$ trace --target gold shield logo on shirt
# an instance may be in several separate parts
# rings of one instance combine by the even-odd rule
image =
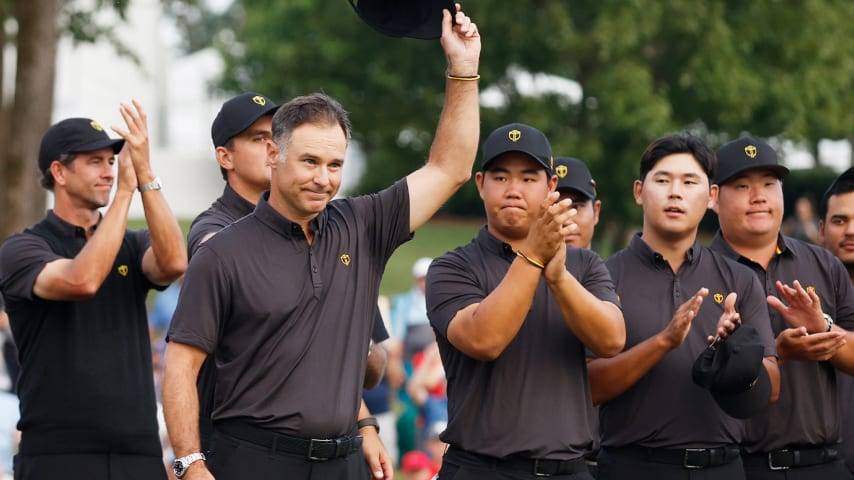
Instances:
[[[508,134],[508,138],[514,143],[521,139],[521,133],[519,130],[515,129],[511,130]]]
[[[747,145],[744,149],[746,155],[750,158],[755,158],[757,155],[757,147],[753,145]]]
[[[266,104],[266,100],[264,97],[260,96],[254,96],[252,99],[253,102],[261,106],[265,106]]]
[[[724,297],[723,294],[717,293],[713,295],[713,298],[716,303],[720,304],[724,301]]]
[[[812,285],[808,285],[805,290],[808,292],[815,292],[816,290],[816,288]]]
[[[563,165],[559,165],[555,168],[555,172],[557,176],[561,178],[565,178],[568,173],[568,169],[567,166]]]
[[[346,266],[349,266],[351,262],[351,259],[349,255],[347,254],[342,254],[340,257],[341,262]]]
[[[127,265],[120,265],[117,270],[118,270],[118,273],[123,276],[127,276],[129,269]]]
[[[97,122],[93,120],[90,122],[90,126],[94,129],[100,132],[101,131],[103,131],[103,127]]]

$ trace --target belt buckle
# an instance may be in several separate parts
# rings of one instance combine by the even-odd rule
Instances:
[[[539,472],[539,459],[533,459],[533,475],[537,477],[551,477],[552,475],[553,474]]]
[[[689,464],[689,453],[696,453],[705,452],[709,450],[705,448],[685,448],[683,454],[683,467],[687,469],[702,469],[706,466],[699,465]]]
[[[770,470],[774,471],[787,470],[791,468],[790,466],[777,466],[774,464],[773,455],[775,452],[768,452],[768,466]],[[783,449],[776,452],[776,453],[789,453],[789,449]]]
[[[307,455],[307,459],[310,461],[326,461],[333,457],[317,457],[312,455],[315,445],[319,446],[330,443],[330,440],[322,439],[316,439],[312,438],[310,441],[308,450]]]

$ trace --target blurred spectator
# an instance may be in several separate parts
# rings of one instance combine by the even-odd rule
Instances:
[[[438,472],[428,455],[421,451],[416,450],[406,453],[401,460],[401,469],[404,480],[431,480]]]
[[[17,349],[13,341],[8,315],[5,310],[5,303],[2,294],[0,294],[0,347],[2,347],[2,356],[0,356],[0,391],[7,391],[12,393],[16,393],[16,384],[18,375],[19,367],[17,356]]]
[[[440,435],[444,432],[447,426],[447,420],[443,421],[437,421],[430,423],[425,426],[425,431],[424,442],[422,448],[428,455],[431,461],[433,468],[436,473],[441,469],[443,457],[449,445],[440,439]]]
[[[783,234],[789,236],[812,243],[817,244],[819,240],[819,220],[817,215],[815,203],[811,197],[803,195],[796,200],[795,207],[795,213],[787,218],[782,226]]]
[[[183,275],[167,288],[156,295],[149,313],[149,325],[153,342],[156,341],[163,341],[176,306],[184,276]]]
[[[446,389],[447,383],[444,369],[439,352],[438,344],[434,341],[421,352],[415,355],[413,360],[414,368],[412,376],[407,382],[407,393],[415,405],[419,407],[425,434],[428,432],[428,427],[440,422],[447,423],[448,418]]]

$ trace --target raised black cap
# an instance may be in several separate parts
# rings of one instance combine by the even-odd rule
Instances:
[[[456,11],[455,3],[451,0],[349,0],[350,4],[361,18],[374,29],[384,34],[395,37],[408,37],[422,39],[433,39],[440,38],[442,33],[442,10],[447,9],[453,16]]]
[[[554,171],[558,178],[557,190],[560,191],[567,189],[575,190],[583,194],[591,200],[596,199],[596,183],[585,163],[578,159],[570,157],[556,157],[554,161]]]

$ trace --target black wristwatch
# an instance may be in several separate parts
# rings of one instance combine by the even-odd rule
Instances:
[[[370,426],[374,427],[378,435],[380,431],[380,427],[378,422],[375,417],[367,417],[357,422],[357,428],[360,430],[365,427]]]
[[[191,464],[197,461],[206,459],[204,454],[200,452],[196,452],[198,453],[193,453],[180,458],[176,459],[173,464],[173,472],[178,479],[182,479]]]

